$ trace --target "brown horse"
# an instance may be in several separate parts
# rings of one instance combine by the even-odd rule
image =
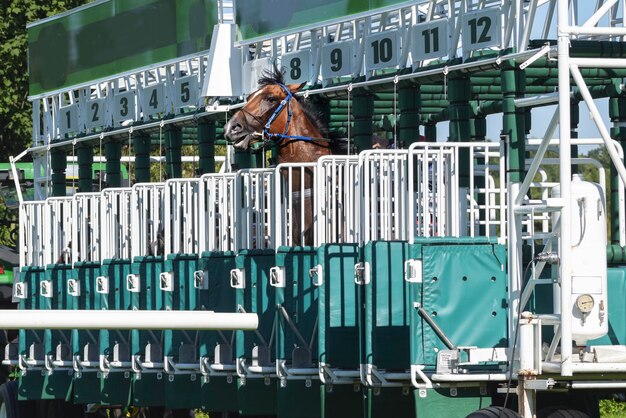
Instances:
[[[259,81],[259,89],[248,96],[246,105],[233,115],[225,127],[225,137],[233,142],[236,148],[246,150],[254,143],[262,141],[267,144],[275,144],[278,148],[278,163],[315,162],[320,156],[332,154],[332,142],[326,138],[327,132],[322,123],[306,102],[295,95],[304,85],[293,84],[285,85],[284,75],[275,65],[272,71],[266,71]],[[295,170],[290,180],[295,204],[291,218],[293,229],[291,245],[313,245],[313,230],[312,226],[313,214],[313,174],[311,170],[305,170],[304,190],[300,190],[301,186],[300,172]],[[302,206],[304,206],[304,226],[300,229],[300,223]]]

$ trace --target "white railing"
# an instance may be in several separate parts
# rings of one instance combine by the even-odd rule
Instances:
[[[163,255],[165,238],[164,214],[165,186],[163,183],[151,183],[147,184],[134,184],[131,201],[131,225],[133,241],[131,247],[133,257],[149,255]]]
[[[170,179],[165,184],[165,238],[164,242],[165,246],[165,255],[176,253],[184,253],[189,254],[200,252],[198,232],[200,229],[199,217],[200,205],[200,179]]]
[[[276,225],[275,229],[276,237],[276,246],[287,245],[285,246],[314,245],[314,214],[315,202],[319,199],[326,199],[323,194],[316,193],[315,189],[316,179],[316,163],[296,164],[289,164],[281,164],[277,166],[274,178],[275,182],[274,186],[275,190]]]
[[[237,223],[237,232],[236,249],[260,249],[275,248],[275,221],[274,179],[275,171],[271,169],[250,169],[248,170],[240,170],[237,174],[236,185]]]
[[[358,156],[324,156],[317,161],[317,179],[315,192],[319,197],[315,200],[316,206],[316,230],[315,245],[319,246],[323,243],[355,243],[359,241],[358,231],[359,227],[359,185]]]
[[[90,262],[101,261],[101,250],[102,246],[101,235],[101,193],[80,193],[73,196],[73,211],[72,220],[74,227],[72,231],[72,262]]]
[[[207,251],[231,251],[235,250],[236,226],[235,182],[236,174],[206,174],[201,177],[200,194],[200,223],[199,236],[200,252]]]
[[[506,181],[502,178],[506,169],[500,143],[476,142],[478,143],[416,143],[409,148],[408,181],[409,207],[409,222],[415,222],[409,235],[409,240],[422,236],[496,236],[502,239],[506,238]],[[461,183],[461,172],[463,166],[468,168],[465,184]]]
[[[45,201],[27,201],[20,204],[20,215],[19,232],[20,246],[19,250],[21,266],[44,266],[44,246],[43,237]]]
[[[101,229],[102,245],[101,260],[117,258],[121,258],[130,259],[132,238],[131,227],[131,204],[132,188],[115,188],[102,190],[101,207]]]

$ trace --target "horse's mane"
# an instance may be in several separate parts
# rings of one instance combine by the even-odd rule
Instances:
[[[322,119],[323,115],[321,111],[317,110],[310,101],[299,96],[294,96],[303,110],[303,111],[308,118],[316,127],[319,130],[323,137],[327,138],[329,133],[329,129]],[[280,69],[275,62],[272,67],[272,68],[264,70],[261,76],[258,80],[259,87],[264,87],[270,85],[285,84],[285,76],[284,78],[285,71],[284,67]]]

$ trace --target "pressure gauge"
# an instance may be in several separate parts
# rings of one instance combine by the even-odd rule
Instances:
[[[580,311],[581,313],[585,314],[590,313],[594,306],[594,300],[592,296],[588,294],[584,294],[579,296],[578,296],[576,300],[576,305]]]

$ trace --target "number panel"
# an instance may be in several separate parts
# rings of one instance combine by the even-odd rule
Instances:
[[[285,69],[285,76],[286,82],[295,84],[307,82],[310,78],[311,65],[310,56],[310,51],[307,49],[291,53],[288,53],[282,56],[281,64]]]
[[[341,42],[335,42],[323,46],[322,51],[322,64],[321,66],[322,78],[326,79],[336,77],[352,74],[353,42],[351,41],[345,41]]]
[[[108,125],[105,119],[106,113],[106,99],[95,99],[93,100],[87,100],[85,103],[85,107],[83,117],[84,117],[85,125],[87,129],[99,128],[104,127]]]
[[[463,49],[464,53],[479,49],[496,46],[500,46],[501,40],[501,12],[500,8],[491,8],[463,15],[462,40]]]
[[[176,108],[179,108],[197,105],[198,91],[198,78],[194,75],[189,75],[191,76],[182,77],[176,80],[174,89],[175,93],[175,104]]]
[[[142,107],[143,119],[146,120],[151,116],[161,113],[165,113],[165,100],[164,87],[162,84],[158,84],[143,88],[142,101]]]
[[[442,19],[436,21],[415,25],[412,30],[412,55],[414,63],[420,61],[436,58],[447,57],[449,45],[448,32],[449,19]]]
[[[74,133],[78,132],[78,108],[77,104],[73,104],[59,109],[59,133],[62,138],[66,134]]]
[[[399,37],[397,29],[371,35],[365,38],[365,66],[366,70],[374,70],[386,68],[392,68],[398,66],[399,56]]]
[[[130,91],[115,95],[114,98],[115,110],[113,116],[114,122],[117,124],[127,120],[134,120],[135,118],[136,99],[135,92]]]

